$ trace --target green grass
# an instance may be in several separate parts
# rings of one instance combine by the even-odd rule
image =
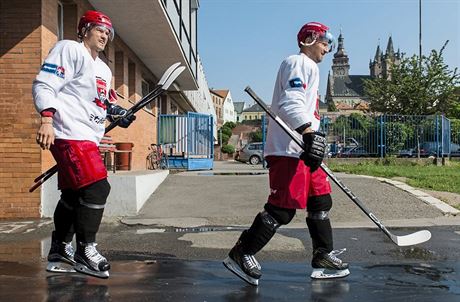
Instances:
[[[396,160],[377,160],[374,162],[348,163],[344,162],[328,162],[328,167],[335,172],[343,172],[353,174],[357,174],[375,176],[387,178],[402,177],[406,178],[406,183],[411,186],[430,190],[456,193],[460,194],[460,162],[450,162],[449,166],[440,166],[419,164],[412,162],[395,161]]]

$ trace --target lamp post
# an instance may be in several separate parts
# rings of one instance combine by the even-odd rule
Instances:
[[[220,152],[220,159],[221,161],[223,157],[222,152],[222,128],[220,128],[219,131],[219,136]]]

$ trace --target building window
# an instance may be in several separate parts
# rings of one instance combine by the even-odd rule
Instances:
[[[57,37],[58,41],[63,39],[64,37],[64,24],[63,19],[64,15],[63,11],[63,7],[62,3],[58,1],[57,4]]]

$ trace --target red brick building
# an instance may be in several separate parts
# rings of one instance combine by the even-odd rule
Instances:
[[[53,45],[60,39],[76,39],[76,29],[79,18],[86,10],[93,9],[99,10],[111,17],[116,35],[114,40],[107,45],[105,59],[113,73],[112,86],[127,99],[118,101],[121,106],[129,107],[149,91],[169,65],[175,62],[180,62],[187,67],[167,94],[147,108],[138,112],[136,122],[128,129],[114,129],[110,134],[114,142],[132,142],[134,146],[132,160],[132,170],[145,170],[148,147],[157,140],[157,116],[162,113],[178,114],[189,111],[195,111],[193,105],[182,91],[198,89],[197,80],[198,61],[196,32],[198,0],[146,0],[132,1],[110,0],[0,0],[0,107],[2,114],[0,121],[0,218],[19,218],[40,217],[41,195],[40,188],[32,193],[27,192],[36,177],[55,164],[49,151],[42,151],[35,142],[35,137],[40,121],[33,104],[31,91],[32,83],[44,59]]]

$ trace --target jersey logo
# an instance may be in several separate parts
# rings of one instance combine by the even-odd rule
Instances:
[[[298,88],[303,87],[304,89],[306,88],[306,84],[304,84],[300,78],[296,78],[289,80],[289,83],[290,87],[294,88]]]
[[[41,70],[55,75],[59,77],[60,78],[64,78],[65,76],[65,70],[63,66],[59,66],[55,64],[45,63],[41,66]]]

